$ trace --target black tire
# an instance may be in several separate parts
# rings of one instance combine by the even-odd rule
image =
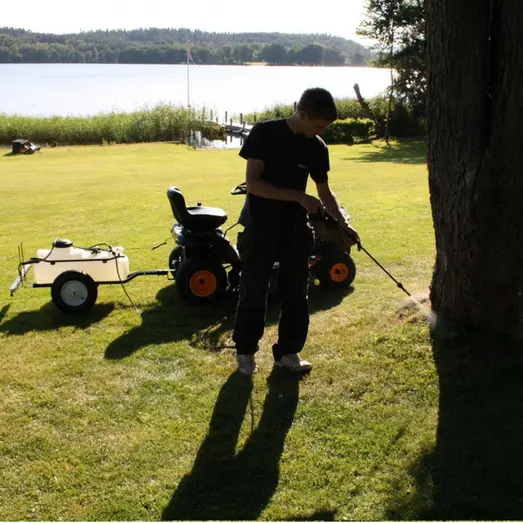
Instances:
[[[56,307],[61,311],[68,314],[76,314],[86,312],[92,308],[96,301],[98,293],[97,285],[91,277],[83,272],[75,271],[66,271],[58,276],[54,281],[51,288],[51,294],[52,300]]]
[[[177,291],[183,301],[190,305],[202,305],[210,303],[214,303],[222,299],[227,289],[227,275],[225,269],[219,261],[213,258],[195,257],[185,259],[177,270],[175,283]]]
[[[337,250],[328,250],[323,254],[321,259],[318,263],[315,268],[320,283],[325,286],[331,288],[342,288],[350,286],[354,280],[356,275],[356,267],[354,262],[350,255],[344,252]]]

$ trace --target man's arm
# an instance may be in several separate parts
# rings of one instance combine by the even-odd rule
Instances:
[[[247,163],[246,179],[247,185],[247,191],[251,194],[269,199],[298,202],[310,212],[317,212],[321,206],[321,202],[316,198],[301,191],[280,187],[270,183],[262,179],[262,175],[264,170],[264,162],[258,159],[248,158]]]
[[[318,195],[327,212],[335,218],[354,239],[356,244],[360,242],[359,236],[356,230],[350,225],[341,211],[341,207],[330,187],[327,181],[320,183],[316,183]]]
[[[335,196],[330,187],[328,182],[316,183],[317,191],[318,195],[323,205],[327,211],[331,215],[342,224],[344,224],[346,220],[341,211],[341,208]]]

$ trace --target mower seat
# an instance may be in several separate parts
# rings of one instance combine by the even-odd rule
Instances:
[[[174,217],[184,228],[196,232],[213,230],[221,226],[227,219],[227,215],[223,209],[203,206],[195,206],[187,207],[182,192],[176,187],[172,186],[168,189],[167,194]]]

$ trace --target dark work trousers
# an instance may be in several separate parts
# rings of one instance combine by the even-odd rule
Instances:
[[[307,336],[309,324],[308,295],[309,269],[308,264],[314,241],[313,231],[304,218],[295,227],[281,228],[277,231],[254,232],[248,226],[238,239],[238,248],[242,264],[240,288],[233,339],[238,354],[254,354],[258,349],[258,343],[264,332],[269,284],[275,261],[279,261],[278,280],[278,291],[281,298],[281,311],[279,319],[278,340],[273,347],[274,358],[278,361],[283,354],[299,353],[304,346]]]

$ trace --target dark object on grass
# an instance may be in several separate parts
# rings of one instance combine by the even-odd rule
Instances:
[[[32,154],[35,152],[40,150],[40,145],[34,144],[28,140],[22,139],[17,139],[12,142],[12,155],[19,154]]]

